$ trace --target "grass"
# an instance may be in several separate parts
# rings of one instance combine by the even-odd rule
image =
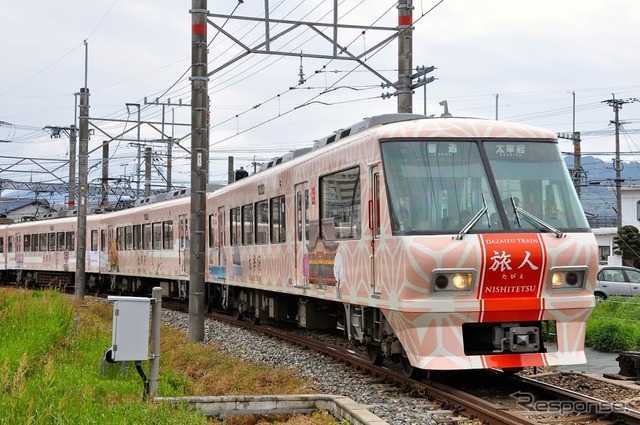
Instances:
[[[103,423],[255,425],[259,424],[316,425],[337,424],[336,419],[322,411],[310,416],[234,416],[221,423],[184,408],[142,401],[142,381],[132,365],[120,374],[120,364],[107,366],[101,375],[101,358],[111,342],[112,304],[89,300],[76,302],[61,294],[52,291],[38,292],[0,288],[0,414],[0,424],[98,424]],[[165,396],[259,394],[291,394],[310,392],[311,386],[282,369],[266,369],[216,352],[215,346],[188,342],[184,333],[163,326],[161,332],[161,362],[158,395]],[[148,375],[148,363],[144,362],[143,367]]]
[[[606,352],[635,351],[640,349],[640,297],[631,297],[627,298],[617,297],[612,297],[604,301],[598,302],[587,323],[585,344],[599,351]]]

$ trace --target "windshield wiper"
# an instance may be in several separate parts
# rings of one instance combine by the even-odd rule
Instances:
[[[490,222],[487,211],[488,209],[484,193],[482,195],[483,206],[480,211],[477,212],[471,219],[461,230],[456,237],[457,240],[461,240],[468,232],[479,220],[483,214],[487,214],[487,220]]]
[[[527,221],[531,224],[535,226],[536,224],[541,227],[550,231],[555,234],[558,239],[564,237],[564,233],[549,224],[532,214],[517,205],[515,200],[513,196],[510,196],[510,200],[514,211],[518,226],[522,228],[522,223],[520,217],[521,213]]]

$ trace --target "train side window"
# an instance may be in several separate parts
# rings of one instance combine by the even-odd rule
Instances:
[[[48,234],[48,251],[56,251],[56,234],[52,232]]]
[[[93,251],[98,251],[98,230],[94,230],[91,230],[91,241],[90,250]]]
[[[241,224],[240,209],[241,208],[237,207],[230,210],[230,240],[231,246],[235,246],[239,244],[240,237],[241,231]]]
[[[34,252],[38,252],[39,250],[39,239],[38,234],[31,234],[31,251]]]
[[[163,229],[163,249],[170,250],[168,249],[173,249],[174,240],[173,239],[173,221],[165,221],[162,223]]]
[[[56,236],[57,240],[57,250],[60,251],[64,251],[66,247],[66,243],[65,234],[64,232],[57,232]]]
[[[145,250],[151,250],[153,245],[152,244],[152,227],[150,223],[147,223],[143,225],[142,239],[142,249]]]
[[[270,209],[271,221],[270,219],[271,227],[270,226],[271,233],[271,243],[281,243],[286,242],[285,215],[285,196],[279,196],[270,200]]]
[[[252,245],[254,242],[254,227],[253,208],[253,204],[249,204],[242,206],[242,245]]]
[[[265,244],[269,243],[269,209],[268,200],[258,201],[255,205],[256,227],[256,244]]]
[[[28,235],[24,235],[24,239],[23,248],[24,252],[30,252],[31,248],[30,243],[30,235],[26,234]],[[2,252],[1,250],[0,252]]]
[[[133,248],[133,227],[131,226],[126,226],[125,229],[125,250],[132,250]]]
[[[321,234],[326,240],[345,239],[359,239],[361,235],[361,206],[360,183],[360,167],[354,167],[349,169],[340,171],[320,178],[320,213],[322,221]]]
[[[7,248],[9,253],[13,252],[13,236],[9,236],[8,239],[8,246]]]
[[[0,253],[3,253],[4,251],[4,237],[0,237]]]
[[[66,232],[66,247],[67,251],[74,251],[75,249],[75,237],[74,232]]]
[[[122,252],[125,248],[124,239],[124,232],[122,227],[117,227],[116,230],[116,238],[117,250]]]
[[[162,223],[160,222],[155,222],[153,223],[152,224],[152,246],[154,250],[161,250],[163,245],[162,230]]]
[[[39,251],[43,252],[46,251],[47,251],[47,234],[43,233],[41,235],[40,233],[38,237],[39,239]]]
[[[133,248],[134,250],[138,250],[142,249],[142,226],[138,224],[133,226]]]

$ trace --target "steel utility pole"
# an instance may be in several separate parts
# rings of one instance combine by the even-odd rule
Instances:
[[[190,246],[191,250],[190,265],[189,306],[189,322],[188,333],[190,342],[204,341],[204,314],[205,308],[204,285],[205,259],[205,217],[206,185],[208,178],[208,159],[209,155],[208,136],[208,90],[207,19],[208,14],[207,5],[207,0],[192,0],[192,70],[191,81],[192,89],[191,114],[192,118],[191,179],[191,213]]]
[[[397,107],[397,113],[411,113],[412,111],[412,58],[413,54],[412,49],[412,24],[413,26],[412,13],[413,9],[412,0],[400,0],[397,7],[398,9],[398,77],[397,90],[398,94]]]
[[[632,98],[623,100],[614,98],[616,97],[612,94],[613,98],[602,102],[606,103],[614,109],[614,121],[612,121],[615,127],[615,153],[614,168],[616,173],[615,177],[616,197],[617,229],[619,234],[622,226],[622,213],[621,190],[621,185],[624,180],[621,177],[622,164],[620,160],[620,149],[619,132],[620,128],[619,113],[619,109],[621,109],[623,104],[640,101],[638,98]]]

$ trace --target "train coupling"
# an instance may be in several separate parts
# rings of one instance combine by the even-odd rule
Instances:
[[[534,326],[517,326],[503,325],[494,327],[494,339],[493,337],[494,352],[504,353],[505,352],[521,353],[532,352],[539,352],[541,345],[539,328]]]

